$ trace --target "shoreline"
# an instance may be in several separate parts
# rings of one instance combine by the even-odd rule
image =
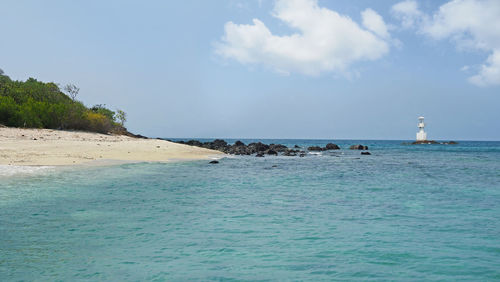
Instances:
[[[163,140],[138,138],[121,135],[108,135],[89,132],[46,129],[29,129],[2,127],[0,131],[0,165],[9,166],[63,166],[88,165],[92,166],[107,165],[113,165],[119,163],[157,162],[167,162],[197,160],[207,160],[221,158],[226,154],[219,151],[179,144]]]

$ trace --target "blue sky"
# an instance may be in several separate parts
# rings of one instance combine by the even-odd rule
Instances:
[[[282,1],[251,0],[201,1],[62,1],[2,1],[0,24],[3,28],[0,44],[0,68],[13,79],[25,80],[30,77],[62,84],[72,83],[81,88],[79,99],[88,105],[102,103],[113,109],[120,108],[128,113],[127,127],[133,132],[156,137],[313,138],[338,139],[414,139],[418,115],[426,116],[428,138],[458,140],[500,140],[500,77],[496,54],[500,54],[500,9],[498,1],[408,1],[395,8],[402,1],[324,1],[304,0]],[[252,19],[256,19],[263,25],[257,26]]]

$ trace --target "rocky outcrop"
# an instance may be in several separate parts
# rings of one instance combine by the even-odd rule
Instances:
[[[277,156],[278,154],[278,152],[272,149],[270,149],[265,152],[269,155],[273,155]]]
[[[248,147],[244,145],[238,145],[240,146],[234,145],[232,146],[230,146],[225,153],[236,155],[249,155],[253,153],[248,149]]]
[[[291,149],[289,149],[285,150],[282,154],[284,156],[297,156],[297,154],[305,154],[305,152],[303,151]]]
[[[341,148],[337,145],[332,143],[328,143],[325,147],[315,146],[308,147],[308,150],[311,151],[321,151],[334,150],[338,150]]]
[[[433,140],[424,140],[422,141],[415,141],[410,143],[408,142],[403,142],[402,145],[412,145],[429,144],[433,144],[450,145],[455,145],[459,143],[455,141],[446,141],[440,142]]]
[[[201,147],[209,149],[216,150],[229,154],[236,155],[255,155],[257,157],[265,157],[265,155],[276,156],[280,155],[285,156],[295,156],[304,157],[307,155],[305,151],[298,149],[302,148],[296,144],[293,149],[281,144],[265,144],[261,142],[254,142],[247,145],[241,141],[237,141],[232,145],[221,139],[217,139],[209,142],[201,142],[197,140],[181,141],[173,141],[175,142],[188,145]],[[312,146],[307,149],[310,151],[316,151],[339,150],[340,148],[337,144],[329,143],[324,147],[316,146]]]
[[[262,142],[258,142],[256,143],[251,143],[247,146],[251,152],[255,153],[256,152],[263,152],[271,148],[270,147],[270,146],[266,144],[260,143]]]
[[[185,143],[185,144],[193,146],[197,146],[200,147],[204,144],[197,140],[190,140]]]
[[[319,146],[311,146],[307,148],[309,151],[323,151],[326,149]]]
[[[440,143],[433,140],[424,140],[422,141],[415,141],[411,143],[412,145],[425,144],[438,144]]]
[[[368,150],[368,146],[360,145],[353,145],[348,148],[351,150]]]
[[[216,150],[224,152],[227,151],[229,146],[228,146],[227,142],[221,139],[217,139],[211,142],[206,142],[202,144],[202,147],[209,149]]]
[[[332,143],[328,143],[325,147],[326,150],[340,150],[340,147],[337,145]]]
[[[284,146],[286,145],[278,144],[270,144],[269,146],[271,150],[273,150],[277,152],[283,152],[289,149],[287,148],[289,147]]]
[[[361,155],[371,155],[371,153],[369,152],[361,152]]]
[[[242,142],[238,140],[238,142],[237,140],[234,144],[234,146],[244,146],[246,145]]]

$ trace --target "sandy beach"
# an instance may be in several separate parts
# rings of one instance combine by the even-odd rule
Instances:
[[[219,158],[225,154],[218,151],[174,143],[156,139],[142,139],[119,135],[109,135],[87,132],[40,129],[0,128],[0,165],[12,165],[21,166],[26,165],[35,166],[46,165],[51,166],[85,164],[95,164],[118,161],[129,162],[142,162],[147,161],[156,162],[165,162],[179,160],[189,160]]]

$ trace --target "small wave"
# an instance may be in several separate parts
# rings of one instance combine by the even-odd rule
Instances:
[[[30,175],[43,173],[47,171],[51,170],[55,167],[51,166],[26,166],[4,165],[0,165],[0,177],[5,177],[17,175]]]

